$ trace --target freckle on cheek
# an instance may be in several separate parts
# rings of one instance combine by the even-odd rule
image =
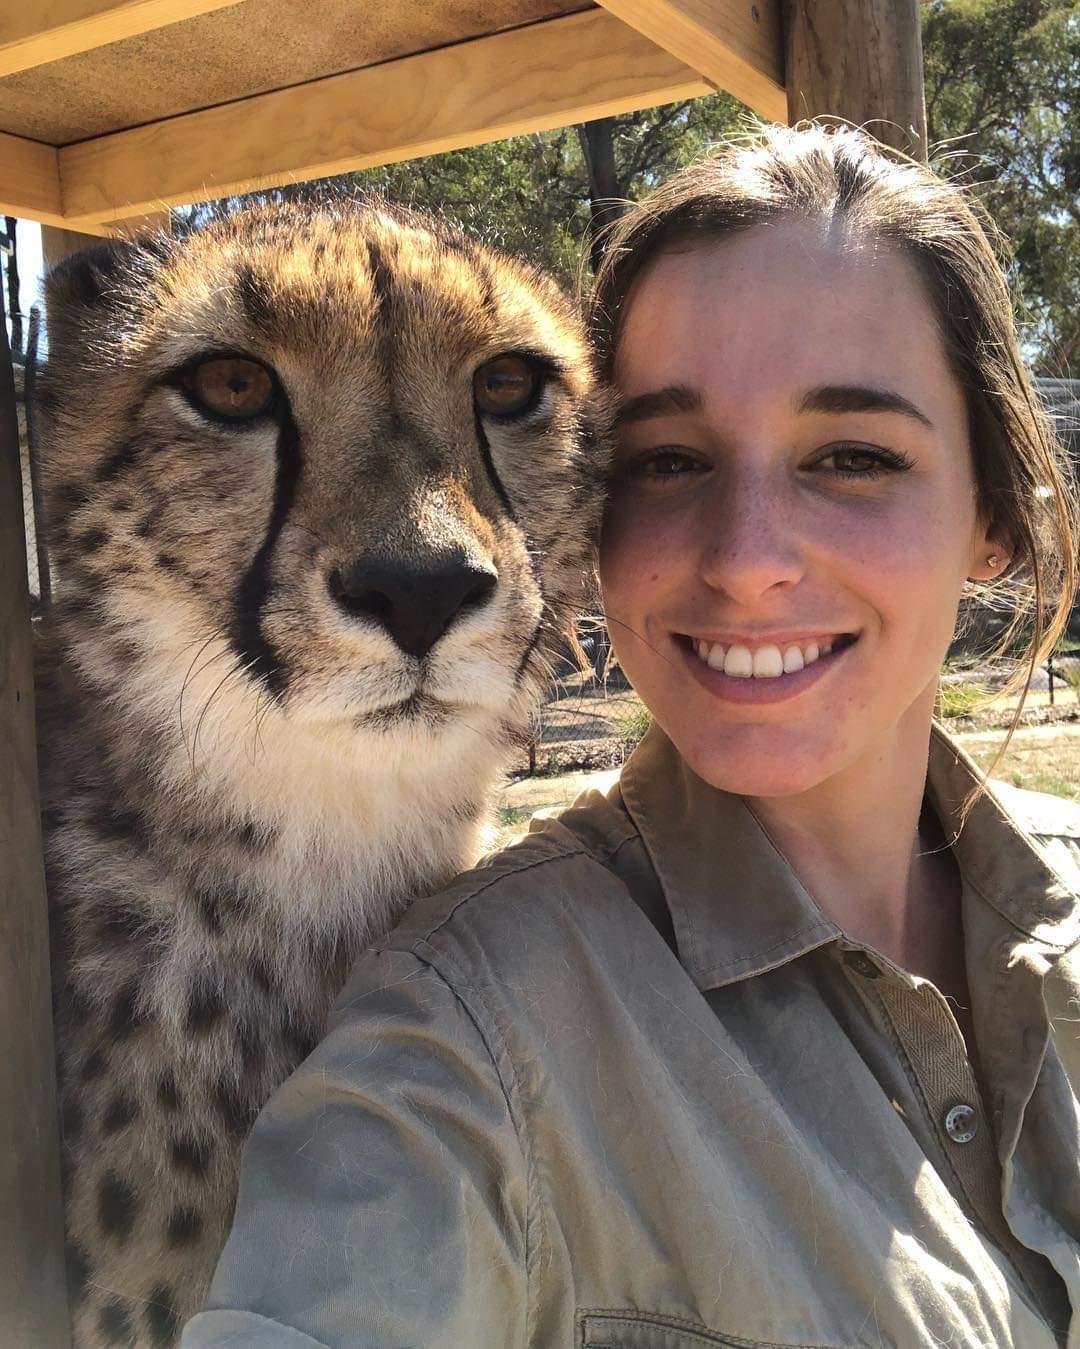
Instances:
[[[657,582],[659,574],[654,572],[650,578],[650,582]]]

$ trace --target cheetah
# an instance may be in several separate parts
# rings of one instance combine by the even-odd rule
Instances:
[[[103,246],[64,262],[46,279],[49,355],[39,394],[43,465],[58,597],[40,632],[38,672],[43,815],[51,914],[71,1306],[77,1349],[170,1345],[202,1302],[231,1220],[242,1143],[263,1103],[313,1047],[357,948],[386,930],[409,897],[438,888],[478,856],[491,791],[532,720],[554,646],[582,592],[602,503],[610,417],[575,312],[550,281],[434,220],[379,204],[255,207],[186,237]]]

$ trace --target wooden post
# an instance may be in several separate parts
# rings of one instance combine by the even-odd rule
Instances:
[[[0,774],[0,1044],[0,1334],[0,1344],[35,1349],[61,1349],[70,1344],[63,1252],[63,1228],[47,916],[38,797],[32,649],[15,395],[5,327],[0,323],[0,740],[4,767]]]
[[[47,269],[55,265],[65,257],[92,245],[102,243],[102,236],[90,235],[79,232],[66,230],[51,226],[42,225],[41,232],[43,260]]]
[[[919,0],[783,0],[782,8],[789,124],[806,118],[837,117],[867,128],[876,138],[926,162],[927,150]]]

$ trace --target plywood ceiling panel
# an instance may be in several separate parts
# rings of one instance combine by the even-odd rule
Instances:
[[[0,79],[0,130],[57,146],[396,58],[530,22],[591,7],[582,0],[312,0],[246,0],[232,7]]]

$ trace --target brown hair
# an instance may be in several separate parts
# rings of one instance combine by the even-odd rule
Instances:
[[[1012,616],[996,646],[995,655],[1022,651],[1008,688],[1022,691],[1006,745],[1017,723],[1035,670],[1056,643],[1067,623],[1076,587],[1076,501],[1062,469],[1062,452],[1021,357],[1014,321],[1013,300],[995,249],[1003,243],[992,223],[962,189],[851,127],[808,123],[792,128],[774,126],[723,146],[714,157],[680,171],[609,228],[604,256],[589,299],[591,325],[605,371],[612,374],[623,319],[635,279],[666,248],[715,238],[791,217],[841,224],[853,235],[882,242],[912,259],[922,275],[939,322],[949,364],[965,395],[977,495],[983,516],[1010,547],[1012,558],[1006,577],[970,587],[987,602],[1007,600]]]

